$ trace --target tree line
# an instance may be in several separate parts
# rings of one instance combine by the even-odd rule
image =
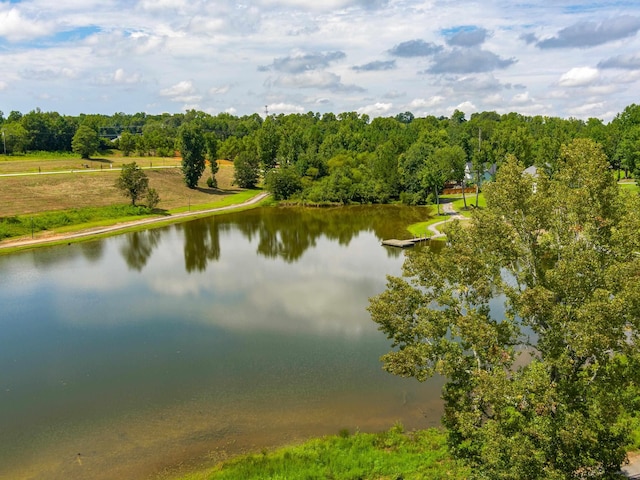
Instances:
[[[525,167],[532,166],[553,171],[556,167],[561,148],[578,138],[589,138],[601,146],[611,168],[617,171],[618,177],[640,175],[640,106],[632,104],[608,123],[594,118],[585,121],[577,119],[490,112],[473,113],[467,120],[464,113],[457,110],[449,117],[430,116],[417,118],[410,112],[371,119],[355,112],[290,114],[271,115],[264,119],[257,114],[239,117],[226,113],[215,115],[193,110],[178,114],[149,115],[144,113],[129,114],[64,116],[57,113],[35,110],[25,114],[13,111],[6,117],[0,112],[0,128],[7,154],[31,151],[75,151],[86,158],[86,151],[117,148],[125,155],[174,156],[176,151],[189,155],[193,150],[198,153],[183,168],[187,185],[196,185],[204,170],[203,156],[212,159],[226,159],[234,162],[236,183],[242,187],[252,187],[262,181],[278,200],[293,198],[306,203],[385,203],[399,200],[408,204],[423,204],[433,200],[447,182],[478,183],[490,172],[494,173],[509,155],[516,156]],[[75,142],[81,131],[85,140]],[[215,183],[215,170],[209,181]],[[88,150],[81,147],[89,142]]]

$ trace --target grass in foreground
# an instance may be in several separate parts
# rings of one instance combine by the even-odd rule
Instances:
[[[350,435],[345,431],[338,435],[311,440],[301,445],[281,448],[273,452],[244,456],[224,462],[209,470],[184,476],[179,480],[292,479],[336,479],[377,479],[464,479],[470,472],[450,457],[446,444],[444,432],[434,429],[405,433],[399,424],[386,432],[376,434],[360,433]]]
[[[8,238],[26,236],[47,230],[52,230],[71,226],[92,224],[92,226],[106,222],[115,223],[121,220],[130,220],[136,218],[143,218],[154,213],[150,208],[144,206],[117,205],[104,207],[90,207],[61,211],[47,212],[31,215],[23,215],[0,218],[0,240]]]

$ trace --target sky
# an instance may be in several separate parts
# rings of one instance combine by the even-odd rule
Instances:
[[[472,113],[490,111],[609,121],[629,105],[640,102],[640,1],[618,0],[592,2],[565,0],[312,0],[77,0],[0,0],[0,109],[6,117],[12,109],[25,113],[38,108],[67,115],[98,113],[180,113],[193,108],[215,115],[224,111],[235,115],[354,111],[372,117],[391,116],[410,110],[415,116],[449,116],[457,108],[469,118]]]

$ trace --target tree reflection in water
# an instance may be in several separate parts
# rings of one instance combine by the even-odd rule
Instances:
[[[141,271],[146,265],[153,251],[158,244],[161,236],[161,230],[156,229],[141,231],[129,233],[125,237],[127,241],[122,246],[120,250],[129,268],[134,270]]]
[[[184,249],[185,268],[187,272],[205,271],[209,263],[220,259],[220,234],[235,227],[250,241],[256,240],[258,254],[267,258],[280,258],[289,263],[297,262],[307,250],[314,247],[318,239],[322,237],[337,241],[342,245],[347,245],[362,231],[373,231],[378,239],[393,238],[406,238],[410,236],[406,228],[410,224],[427,220],[432,216],[431,207],[414,207],[395,205],[376,205],[327,208],[270,207],[194,220],[176,225],[176,229],[183,231],[185,240]],[[162,235],[167,229],[158,229],[142,232],[135,232],[127,235],[127,244],[120,250],[129,267],[139,271],[143,269]],[[389,257],[401,255],[401,249],[387,249]]]

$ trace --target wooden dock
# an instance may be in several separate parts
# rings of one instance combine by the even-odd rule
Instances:
[[[400,240],[395,239],[383,240],[382,243],[383,246],[388,246],[400,248],[406,248],[415,246],[418,243],[430,241],[430,237],[420,237],[416,238]]]

